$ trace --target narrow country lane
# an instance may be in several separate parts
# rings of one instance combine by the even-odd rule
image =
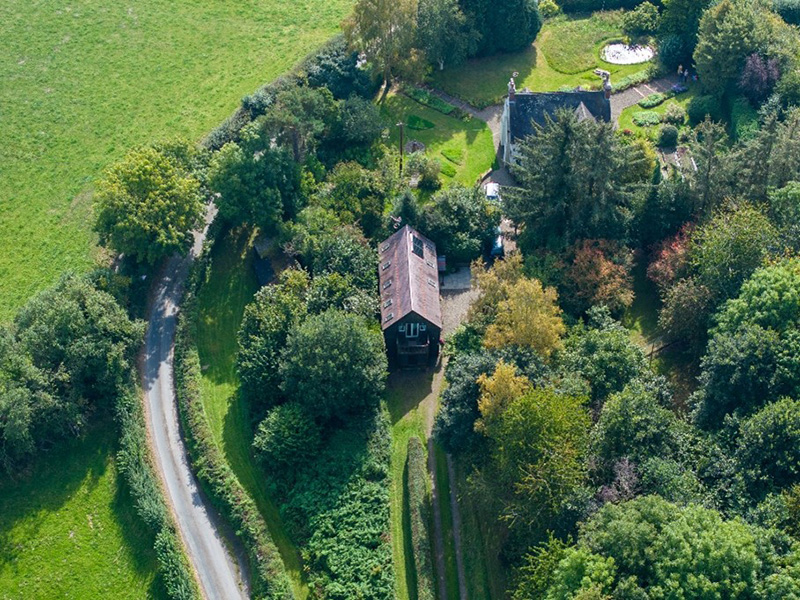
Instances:
[[[217,515],[199,489],[197,481],[190,469],[186,449],[180,433],[174,386],[173,356],[177,314],[190,264],[200,251],[209,224],[213,217],[213,210],[209,210],[204,230],[195,234],[195,245],[187,258],[175,257],[168,262],[159,281],[151,304],[141,374],[146,397],[147,420],[153,454],[182,539],[187,549],[190,561],[198,576],[203,596],[209,600],[234,600],[247,598],[240,567],[229,553],[222,535]]]

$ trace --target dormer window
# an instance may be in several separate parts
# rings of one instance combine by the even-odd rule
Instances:
[[[384,308],[388,308],[392,306],[393,302],[394,301],[390,298],[391,299],[386,300],[383,305]]]
[[[388,261],[382,265],[382,271],[386,271],[391,265],[391,261]]]
[[[421,258],[424,258],[424,252],[422,239],[416,236],[412,236],[413,242],[413,253]]]
[[[385,290],[389,288],[392,284],[392,280],[390,279],[383,284],[382,288]]]
[[[388,322],[392,320],[394,318],[394,314],[392,313],[390,313],[384,318],[384,322]]]
[[[387,251],[389,249],[390,245],[391,244],[386,243],[382,245],[381,250],[382,253]]]

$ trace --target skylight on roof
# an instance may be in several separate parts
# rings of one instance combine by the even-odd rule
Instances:
[[[416,236],[413,236],[413,253],[418,256],[422,258],[424,257],[424,249],[422,239]]]

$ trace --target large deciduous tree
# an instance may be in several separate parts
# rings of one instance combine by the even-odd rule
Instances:
[[[538,280],[523,278],[508,289],[508,297],[499,303],[495,320],[488,328],[485,335],[484,343],[487,348],[499,348],[510,345],[530,347],[546,359],[556,349],[560,347],[562,337],[566,330],[561,317],[561,310],[558,306],[556,291],[552,288],[544,288]]]
[[[387,366],[383,338],[380,332],[371,327],[363,317],[334,310],[330,310],[318,315],[312,316],[289,334],[281,360],[280,371],[282,389],[289,399],[303,405],[313,414],[325,419],[337,418],[345,419],[351,414],[377,404],[384,389]]]
[[[203,208],[199,182],[173,154],[153,147],[144,147],[129,152],[124,159],[107,170],[95,193],[96,230],[101,242],[141,262],[153,265],[163,258],[174,253],[187,253],[193,239],[192,232],[199,223]]]
[[[215,201],[221,217],[233,225],[247,224],[259,227],[268,232],[273,232],[284,219],[293,217],[297,213],[300,182],[300,170],[287,150],[280,148],[272,148],[267,137],[259,127],[251,126],[244,130],[238,143],[231,142],[222,147],[214,156],[210,165],[209,186],[216,195]]]
[[[466,17],[461,10],[457,0],[419,0],[418,15],[417,45],[424,51],[428,61],[437,66],[438,70],[443,70],[446,66],[450,67],[459,65],[465,61],[468,55],[474,53],[477,43],[478,33],[468,26]]]
[[[359,0],[354,7],[352,15],[343,23],[346,38],[351,46],[358,49],[381,75],[385,86],[384,93],[388,92],[388,85],[394,75],[408,69],[409,64],[414,62],[415,54],[414,45],[417,26],[417,0]]]

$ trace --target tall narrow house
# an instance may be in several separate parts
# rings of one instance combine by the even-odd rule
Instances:
[[[440,303],[436,248],[434,244],[411,227],[406,225],[380,245],[379,279],[381,303],[381,323],[391,364],[404,368],[424,367],[435,364],[439,353],[439,343],[442,327],[442,317]]]

